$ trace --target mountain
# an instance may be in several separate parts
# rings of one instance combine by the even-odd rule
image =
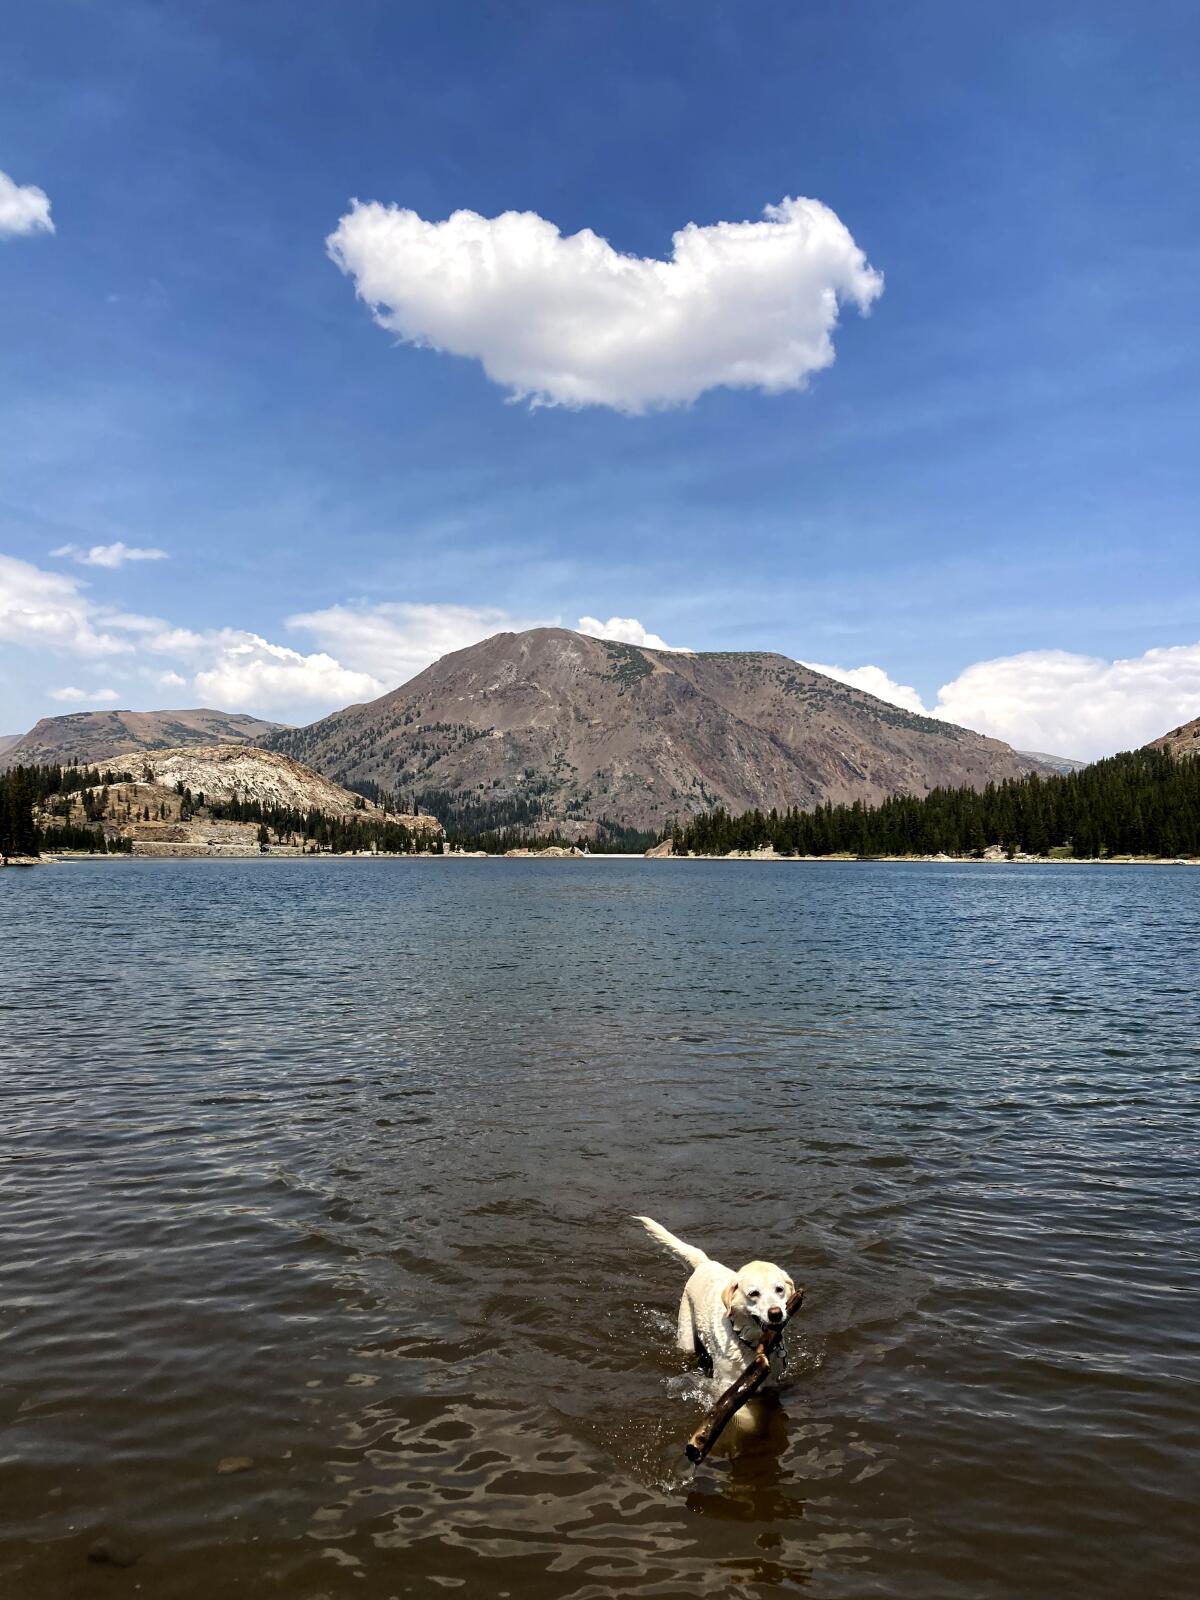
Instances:
[[[1084,768],[1088,763],[1082,760],[1040,752],[1018,751],[1018,755],[1031,764],[1032,769],[1044,773],[1061,775]]]
[[[1193,757],[1200,756],[1200,716],[1151,742],[1146,748],[1166,750],[1176,757]]]
[[[0,735],[0,759],[13,746],[19,742],[24,736],[20,734],[13,734],[11,735]]]
[[[559,628],[498,635],[439,660],[404,686],[368,704],[352,706],[305,728],[276,731],[260,740],[351,786],[414,795],[449,824],[476,828],[516,823],[565,825],[567,831],[590,832],[603,820],[648,831],[721,804],[736,810],[859,800],[872,803],[898,791],[919,795],[938,785],[972,785],[1023,774],[1034,765],[1005,744],[948,723],[908,713],[779,655],[763,653],[675,653],[604,641]]]
[[[246,715],[207,709],[140,712],[124,710],[83,712],[41,719],[32,730],[0,749],[0,769],[21,764],[103,763],[136,752],[201,744],[245,744],[284,725]]]

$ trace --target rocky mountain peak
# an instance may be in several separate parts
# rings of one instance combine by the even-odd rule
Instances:
[[[501,634],[442,658],[397,690],[303,728],[268,734],[261,743],[303,760],[340,782],[377,785],[381,792],[420,797],[428,808],[464,826],[551,825],[585,834],[606,823],[648,831],[720,804],[739,810],[861,799],[871,803],[897,792],[921,794],[940,784],[977,786],[1028,771],[1033,764],[1002,743],[945,722],[901,710],[779,654],[767,652],[671,652],[599,639],[558,627]]]

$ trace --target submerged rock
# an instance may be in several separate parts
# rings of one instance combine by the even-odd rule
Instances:
[[[141,1552],[126,1541],[118,1537],[105,1536],[94,1541],[87,1551],[87,1559],[90,1563],[128,1569],[140,1559]]]

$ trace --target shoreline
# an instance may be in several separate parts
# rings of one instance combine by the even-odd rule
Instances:
[[[786,864],[807,864],[834,863],[847,865],[878,864],[913,864],[990,866],[1094,866],[1159,865],[1200,866],[1200,857],[1133,856],[1127,855],[1092,857],[1015,855],[955,856],[940,854],[861,856],[840,853],[818,856],[787,856],[769,852],[748,852],[714,855],[706,854],[664,855],[655,859],[674,861],[739,862],[756,862]]]
[[[1200,857],[1121,856],[1090,858],[1035,856],[965,857],[941,855],[865,856],[838,854],[823,856],[786,856],[762,852],[746,852],[721,855],[690,854],[649,856],[645,853],[599,852],[573,855],[563,854],[470,852],[394,854],[379,852],[203,852],[168,854],[81,851],[52,853],[36,858],[16,858],[0,864],[0,868],[20,868],[102,862],[136,863],[182,861],[239,862],[401,861],[405,862],[458,861],[566,861],[571,863],[605,861],[684,862],[740,864],[752,863],[794,866],[830,864],[842,866],[865,865],[945,865],[981,867],[1007,866],[1030,867],[1065,866],[1159,866],[1200,867]]]

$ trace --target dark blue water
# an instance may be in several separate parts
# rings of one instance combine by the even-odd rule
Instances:
[[[103,862],[0,873],[0,1581],[13,1597],[425,1596],[442,1589],[512,1597],[691,1596],[1185,1596],[1196,1592],[1200,1320],[1196,1133],[1200,870],[1126,867],[368,860]],[[643,1210],[732,1265],[763,1254],[807,1282],[783,1404],[694,1470],[681,1453],[707,1396],[670,1337],[684,1270],[626,1219]]]

